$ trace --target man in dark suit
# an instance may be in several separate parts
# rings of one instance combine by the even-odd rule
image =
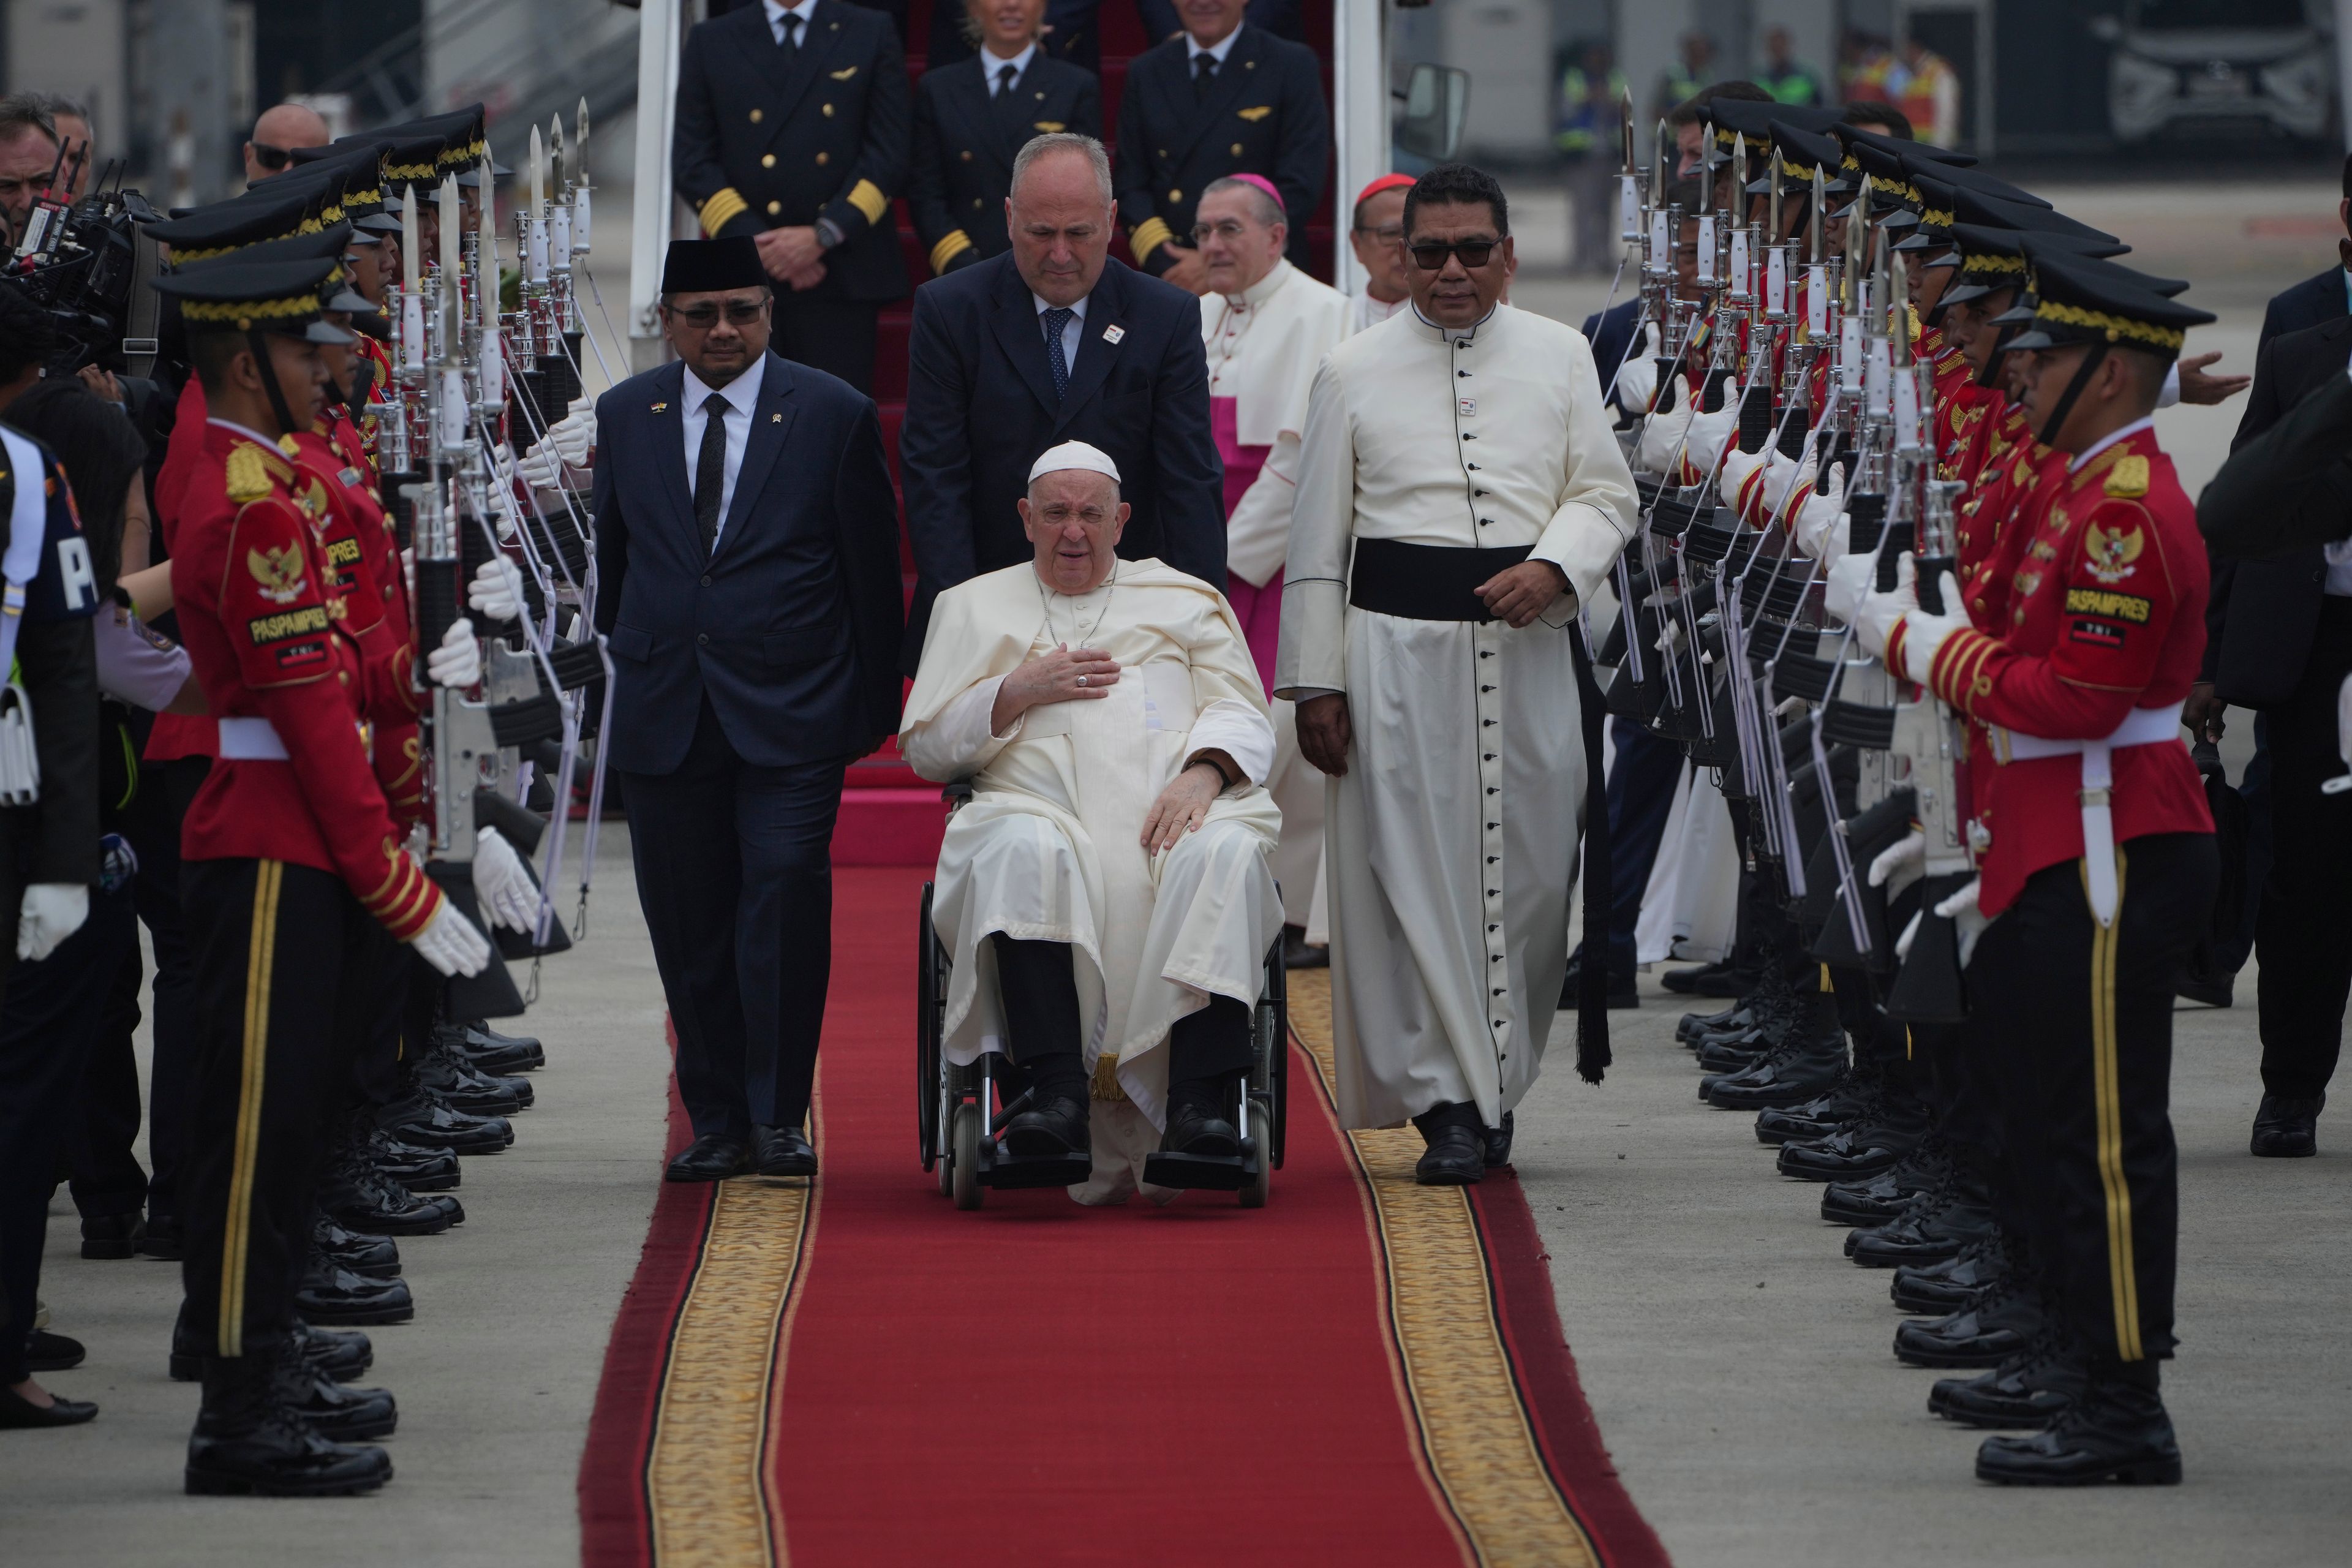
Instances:
[[[909,205],[935,276],[1001,254],[1010,247],[1004,214],[1013,161],[1023,144],[1037,134],[1066,132],[1099,137],[1101,127],[1099,87],[1093,74],[1047,55],[1039,35],[1047,0],[970,0],[966,8],[984,44],[981,56],[927,69],[917,89]]]
[[[1131,252],[1143,268],[1198,295],[1208,288],[1202,264],[1190,241],[1200,192],[1215,178],[1248,172],[1268,178],[1277,186],[1286,211],[1296,216],[1286,253],[1293,265],[1305,267],[1307,222],[1323,193],[1330,151],[1330,122],[1314,53],[1244,20],[1244,0],[1184,0],[1180,11],[1184,31],[1131,61],[1119,110],[1116,188]]]
[[[1016,509],[1035,457],[1064,441],[1083,441],[1108,454],[1123,476],[1122,496],[1133,508],[1118,547],[1129,559],[1155,557],[1222,590],[1225,581],[1222,465],[1213,437],[1198,300],[1108,258],[1115,215],[1108,161],[1098,142],[1064,132],[1034,139],[1016,159],[1007,209],[1011,250],[926,284],[916,293],[901,463],[918,584],[902,662],[910,674],[919,657],[931,599],[942,589],[1030,556]]]
[[[2315,1153],[2315,1123],[2340,1050],[2343,1016],[2352,989],[2352,916],[2342,892],[2352,874],[2352,795],[2324,794],[2322,784],[2344,772],[2337,726],[2337,692],[2352,670],[2352,563],[2331,561],[2329,545],[2352,534],[2352,317],[2339,311],[2332,321],[2271,338],[2259,352],[2252,394],[2231,458],[2200,500],[2200,522],[2218,563],[2208,620],[2211,717],[2224,703],[2257,710],[2269,759],[2270,857],[2255,924],[2263,1094],[2250,1143],[2255,1155],[2292,1156]]]
[[[603,741],[624,783],[640,895],[677,1039],[677,1078],[698,1137],[668,1167],[671,1180],[717,1180],[753,1168],[767,1174],[813,1174],[816,1158],[801,1127],[808,1109],[829,973],[829,847],[846,763],[876,747],[897,725],[900,589],[891,481],[874,403],[840,381],[768,353],[770,291],[752,240],[674,241],[661,289],[665,331],[682,360],[624,381],[600,398],[593,499],[600,581],[595,616],[615,662],[613,716]]]
[[[872,391],[878,308],[907,294],[908,282],[888,204],[905,187],[910,114],[902,50],[889,16],[844,0],[762,0],[696,26],[688,35],[679,66],[673,156],[676,190],[697,210],[706,236],[754,237],[766,273],[780,287],[773,304],[773,346],[780,354]]]
[[[2258,342],[2258,351],[2274,337],[2352,315],[2352,155],[2347,155],[2343,165],[2339,221],[2348,237],[2338,240],[2339,263],[2273,297],[2267,306]]]

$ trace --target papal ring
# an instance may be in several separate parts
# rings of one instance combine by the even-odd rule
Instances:
[[[1084,688],[1087,687],[1088,678],[1083,674],[1078,677],[1076,684],[1080,688]]]

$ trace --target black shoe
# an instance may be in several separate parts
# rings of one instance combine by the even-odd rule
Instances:
[[[86,1259],[128,1259],[138,1252],[146,1229],[142,1213],[134,1209],[127,1213],[82,1218],[80,1255]]]
[[[338,1267],[369,1278],[386,1279],[400,1277],[403,1267],[396,1242],[386,1237],[354,1232],[339,1224],[322,1211],[314,1211],[311,1236],[312,1247]]]
[[[462,1051],[438,1036],[415,1064],[415,1081],[438,1092],[455,1110],[477,1116],[510,1116],[531,1105],[534,1091],[527,1079],[489,1077],[477,1069]]]
[[[1891,1268],[1903,1264],[1932,1263],[1956,1255],[1969,1243],[1992,1233],[1995,1222],[1986,1200],[1973,1181],[1957,1177],[1939,1188],[1919,1194],[1900,1216],[1885,1225],[1852,1231],[1845,1243],[1846,1255],[1861,1267]]]
[[[1819,1140],[1784,1143],[1776,1161],[1780,1173],[1795,1179],[1828,1183],[1865,1180],[1890,1170],[1927,1138],[1927,1126],[1925,1110],[1913,1104],[1884,1103],[1876,1113]]]
[[[453,1192],[462,1186],[462,1167],[458,1156],[447,1151],[431,1150],[403,1142],[376,1129],[376,1135],[384,1141],[375,1163],[381,1172],[414,1194],[435,1194]]]
[[[1761,977],[1756,970],[1738,967],[1729,960],[1691,968],[1668,971],[1661,974],[1661,984],[1665,989],[1679,994],[1733,998],[1744,995],[1756,987]]]
[[[1905,1311],[1942,1316],[1972,1305],[2019,1268],[2017,1258],[2007,1238],[1998,1231],[1969,1245],[1953,1258],[1929,1265],[1897,1267],[1890,1282],[1890,1297],[1894,1304]]]
[[[381,1173],[367,1157],[364,1144],[352,1140],[333,1155],[319,1184],[317,1204],[329,1216],[357,1232],[387,1236],[427,1236],[444,1233],[456,1222],[457,1200],[442,1196],[419,1197]]]
[[[1951,1178],[1954,1167],[1947,1145],[1931,1135],[1888,1168],[1864,1179],[1830,1182],[1823,1194],[1819,1211],[1825,1222],[1865,1228],[1888,1223],[1896,1218],[1916,1195]]]
[[[182,1257],[179,1225],[175,1216],[151,1212],[146,1221],[144,1232],[138,1245],[138,1251],[142,1256],[157,1260],[178,1261]]]
[[[0,1429],[23,1429],[65,1426],[89,1422],[100,1411],[96,1403],[66,1399],[52,1394],[49,1406],[37,1406],[6,1386],[0,1384]]]
[[[36,1373],[65,1371],[79,1365],[86,1358],[86,1349],[81,1342],[69,1337],[43,1329],[35,1329],[29,1336],[26,1356],[26,1365],[28,1372]]]
[[[1329,947],[1310,944],[1307,942],[1303,927],[1286,924],[1282,929],[1282,963],[1286,970],[1303,970],[1327,968],[1329,963]]]
[[[295,1312],[312,1325],[369,1325],[407,1322],[415,1317],[414,1297],[405,1280],[371,1279],[338,1268],[314,1253],[295,1294]]]
[[[1241,1136],[1235,1125],[1222,1114],[1215,1103],[1195,1099],[1181,1099],[1171,1101],[1160,1152],[1195,1158],[1236,1159],[1243,1153]]]
[[[425,1085],[416,1084],[407,1099],[376,1111],[377,1123],[401,1142],[435,1150],[445,1150],[462,1155],[499,1153],[514,1141],[511,1127],[502,1117],[477,1117],[459,1110]]]
[[[1818,1097],[1848,1070],[1843,1037],[1834,1035],[1825,1038],[1794,1040],[1746,1069],[1705,1080],[1701,1098],[1718,1109],[1756,1110],[1769,1107],[1797,1105]]]
[[[1858,1066],[1846,1072],[1823,1093],[1797,1106],[1766,1108],[1759,1111],[1756,1126],[1759,1142],[1770,1147],[1823,1138],[1852,1125],[1876,1110],[1884,1088],[1876,1074]]]
[[[1483,1130],[1485,1147],[1485,1163],[1487,1169],[1500,1168],[1510,1163],[1515,1133],[1514,1111],[1505,1110],[1500,1128],[1487,1128]]]
[[[373,1345],[365,1333],[317,1327],[297,1318],[292,1333],[292,1344],[316,1374],[341,1384],[362,1374],[373,1363]],[[173,1381],[191,1382],[199,1380],[204,1360],[214,1350],[189,1323],[184,1301],[173,1326],[168,1364],[169,1374]]]
[[[2181,1458],[2172,1426],[2157,1389],[2094,1376],[2081,1394],[2041,1432],[2025,1437],[1990,1437],[1979,1447],[1976,1466],[1978,1479],[2000,1484],[2069,1486],[2116,1481],[2127,1484],[2179,1485],[2182,1477]]]
[[[1486,1167],[1486,1132],[1474,1104],[1447,1101],[1412,1119],[1428,1144],[1416,1167],[1416,1181],[1423,1185],[1468,1185],[1481,1181]]]
[[[774,1177],[814,1177],[818,1173],[817,1154],[801,1127],[753,1126],[751,1157],[751,1168],[758,1174]]]
[[[1927,1400],[1929,1411],[1964,1426],[1994,1429],[2036,1429],[2048,1426],[2080,1395],[2088,1379],[2085,1360],[2057,1334],[2048,1334],[2021,1354],[1976,1377],[1937,1379]]]
[[[730,1136],[716,1133],[701,1135],[667,1163],[665,1172],[666,1182],[714,1182],[745,1174],[751,1169],[750,1153],[744,1143]]]
[[[1007,1154],[1018,1158],[1065,1158],[1087,1153],[1091,1149],[1087,1105],[1066,1095],[1040,1096],[1028,1110],[1013,1118],[1004,1130],[1002,1141]]]
[[[546,1052],[537,1037],[507,1036],[490,1027],[485,1020],[473,1020],[454,1032],[454,1042],[477,1069],[495,1077],[544,1067]]]
[[[382,1389],[352,1387],[321,1375],[296,1342],[278,1356],[274,1374],[277,1398],[330,1440],[341,1442],[362,1441],[390,1436],[397,1427],[397,1403],[390,1393]]]
[[[1713,1077],[1724,1077],[1748,1069],[1769,1058],[1782,1042],[1782,1037],[1776,1029],[1760,1025],[1731,1036],[1715,1036],[1703,1038],[1696,1047],[1697,1067],[1711,1079],[1703,1081],[1698,1098],[1705,1099],[1706,1087]]]
[[[2305,1100],[2263,1095],[2253,1125],[2250,1145],[2251,1152],[2257,1157],[2278,1158],[2311,1157],[2316,1154],[2315,1122],[2326,1100],[2324,1093]]]
[[[1678,1043],[1696,1046],[1705,1036],[1726,1033],[1737,1033],[1753,1026],[1756,1021],[1752,1007],[1744,1001],[1735,1001],[1734,1005],[1718,1012],[1710,1014],[1686,1013],[1677,1022],[1675,1037]]]
[[[190,1495],[326,1496],[374,1491],[392,1478],[392,1461],[380,1447],[340,1445],[327,1438],[284,1400],[273,1363],[261,1356],[207,1360],[204,1369],[204,1398],[189,1446],[184,1485]]]
[[[2040,1295],[2013,1275],[1986,1291],[1977,1301],[1942,1319],[1906,1321],[1898,1325],[1894,1341],[1894,1354],[1907,1365],[1937,1368],[1995,1367],[2022,1354],[2045,1329],[2046,1312]]]

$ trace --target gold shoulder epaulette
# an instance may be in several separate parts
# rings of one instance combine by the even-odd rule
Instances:
[[[2139,454],[2127,454],[2118,458],[2105,476],[2104,489],[2107,497],[2120,499],[2137,499],[2146,495],[2149,488],[2149,466],[2147,457]]]
[[[229,499],[242,504],[259,500],[272,493],[273,481],[266,460],[257,447],[241,442],[229,452],[226,461],[226,490]]]

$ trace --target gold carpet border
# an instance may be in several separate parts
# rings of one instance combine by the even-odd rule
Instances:
[[[1552,1480],[1529,1423],[1496,1318],[1486,1258],[1465,1188],[1420,1186],[1412,1177],[1423,1140],[1408,1128],[1348,1133],[1374,1210],[1387,1277],[1388,1326],[1402,1363],[1406,1395],[1434,1481],[1450,1505],[1475,1560],[1486,1568],[1593,1568],[1598,1553]],[[1334,1082],[1328,970],[1292,973],[1288,1003],[1291,1027],[1318,1069],[1328,1100]]]
[[[793,1289],[814,1222],[815,1184],[742,1177],[719,1184],[696,1275],[675,1327],[646,1475],[655,1562],[666,1568],[739,1568],[787,1561],[781,1518],[769,1499],[765,1476],[772,1388],[780,1382],[784,1332],[799,1293]]]

